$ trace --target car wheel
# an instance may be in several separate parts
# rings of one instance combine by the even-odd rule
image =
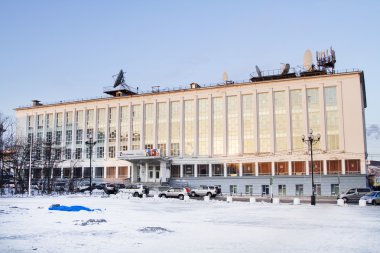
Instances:
[[[348,199],[347,198],[343,198],[344,203],[348,203]]]
[[[213,195],[209,192],[208,191],[207,195],[210,199],[212,196]]]
[[[196,193],[195,192],[191,192],[191,196],[194,197],[196,197]]]
[[[167,197],[164,193],[163,195],[162,193],[161,198],[166,198]]]
[[[372,205],[376,205],[376,201],[374,199],[372,202]]]
[[[184,198],[184,194],[183,196],[182,194],[177,197],[181,200],[185,199]]]
[[[139,195],[138,191],[137,193],[136,191],[133,195],[133,197],[138,197]]]

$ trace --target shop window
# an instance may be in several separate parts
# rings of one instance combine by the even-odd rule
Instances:
[[[360,174],[360,160],[358,159],[352,159],[350,160],[345,160],[345,166],[346,174]]]
[[[75,167],[74,169],[73,178],[82,178],[82,167]]]
[[[271,162],[262,162],[258,164],[259,170],[259,175],[271,175]]]
[[[194,177],[194,165],[186,164],[184,166],[183,164],[184,174],[183,172],[184,177]]]
[[[243,176],[254,176],[255,174],[255,164],[253,163],[243,163]]]
[[[328,160],[327,163],[327,174],[341,174],[342,169],[341,164],[341,160]]]
[[[313,168],[314,174],[322,174],[323,172],[323,161],[319,160],[315,161],[313,161],[313,166],[314,164]],[[312,168],[311,167],[311,161],[307,162],[309,163],[309,174],[311,175]]]
[[[95,167],[95,178],[103,178],[104,176],[104,167]]]
[[[116,176],[116,167],[107,167],[106,174],[106,178],[115,178]]]
[[[275,162],[275,174],[278,175],[288,175],[288,162]]]
[[[292,161],[292,175],[305,175],[306,173],[305,162],[303,161]]]
[[[200,177],[207,176],[205,177],[209,176],[209,165],[207,164],[200,164],[196,167],[198,167],[198,176]]]
[[[178,177],[179,179],[180,175],[180,165],[171,165],[171,177]]]
[[[119,167],[118,170],[118,178],[127,178],[128,176],[128,166],[121,166],[123,167]]]
[[[224,176],[224,165],[222,164],[212,164],[212,176]]]
[[[239,164],[235,163],[231,164],[227,164],[227,176],[238,176],[239,174]]]

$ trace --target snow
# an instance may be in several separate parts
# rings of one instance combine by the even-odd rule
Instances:
[[[380,206],[372,206],[320,204],[313,206],[306,204],[301,205],[240,202],[210,201],[191,200],[183,201],[173,199],[114,197],[106,198],[98,196],[71,195],[67,196],[20,198],[0,198],[0,252],[167,252],[322,252],[379,252],[380,244],[378,237],[380,230]],[[53,204],[68,205],[66,206],[82,205],[92,209],[101,209],[93,212],[82,211],[74,212],[51,211],[47,209]]]

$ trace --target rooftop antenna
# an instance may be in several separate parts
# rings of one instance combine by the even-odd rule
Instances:
[[[304,54],[303,66],[306,71],[312,71],[314,67],[312,58],[312,54],[310,50],[308,49],[307,49]]]
[[[281,75],[285,75],[288,74],[288,73],[290,69],[290,64],[286,63],[287,64],[282,64],[281,67]]]
[[[260,70],[258,66],[256,65],[255,67],[258,77],[262,77],[261,71]]]
[[[115,88],[120,85],[123,84],[125,84],[124,73],[122,69],[121,69],[119,73],[120,74],[118,74],[113,87]]]

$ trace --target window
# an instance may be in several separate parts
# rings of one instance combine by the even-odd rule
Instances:
[[[358,159],[353,159],[351,160],[345,160],[345,166],[346,174],[360,174],[360,160]]]
[[[296,189],[295,195],[298,196],[303,196],[304,192],[304,189],[303,184],[297,184],[295,185]]]
[[[228,96],[227,99],[227,126],[228,154],[237,154],[238,152],[238,134],[240,130],[238,129],[239,123],[238,125],[239,118],[238,109],[239,111],[238,105],[238,101],[237,96]]]
[[[132,113],[131,117],[132,123],[132,150],[139,150],[140,148],[141,128],[141,106],[139,105],[133,105],[132,108]]]
[[[204,156],[208,155],[208,147],[209,133],[208,135],[209,129],[209,116],[208,118],[209,103],[208,99],[199,99],[198,102],[199,106],[198,121],[199,126],[198,141],[199,148],[198,151],[200,156]]]
[[[316,134],[321,132],[321,116],[320,112],[319,93],[319,89],[317,88],[306,89],[307,97],[307,101],[308,121],[308,128],[314,130],[312,131]],[[316,142],[318,143],[313,144],[313,149],[320,149],[320,142]]]
[[[83,177],[86,178],[90,178],[91,174],[91,168],[89,167],[84,167],[84,173]]]
[[[179,156],[179,152],[180,132],[180,103],[177,101],[173,102],[170,102],[170,106],[171,126],[171,130],[170,128],[171,133],[170,138],[171,136],[171,144],[170,149],[171,147],[170,154],[172,156]]]
[[[66,130],[66,145],[71,145],[72,143],[72,130]]]
[[[53,142],[52,141],[52,132],[50,131],[46,133],[46,141],[49,143]]]
[[[213,104],[212,106],[213,114],[212,118],[213,122],[212,126],[213,128],[213,154],[215,155],[219,155],[223,154],[224,150],[224,142],[223,144],[224,138],[224,113],[225,111],[223,107],[224,105],[223,99],[220,97],[216,97],[211,99]]]
[[[278,195],[281,196],[286,196],[286,185],[278,185]]]
[[[246,153],[254,153],[255,151],[254,146],[255,148],[254,139],[255,138],[254,131],[254,111],[253,104],[254,106],[253,98],[254,98],[252,94],[248,94],[250,95],[243,95],[242,98],[242,112],[243,122],[242,120],[243,128],[243,152]]]
[[[175,177],[179,178],[180,176],[180,165],[171,165],[171,177]]]
[[[75,167],[74,169],[73,178],[81,178],[82,176],[82,168],[80,167]]]
[[[341,174],[342,169],[341,166],[341,160],[328,160],[327,163],[327,174]]]
[[[110,158],[115,158],[115,146],[109,146],[109,155],[108,153],[109,157]]]
[[[279,91],[273,93],[274,97],[274,109],[275,131],[275,151],[277,152],[286,151],[287,149],[287,131],[288,121],[286,103],[286,95],[285,91]]]
[[[252,195],[253,193],[253,185],[245,185],[245,194]]]
[[[118,178],[128,178],[128,166],[124,166],[122,167],[118,167]]]
[[[331,196],[336,196],[338,195],[340,191],[339,188],[339,184],[331,184]]]
[[[224,165],[222,164],[212,164],[212,176],[224,176]]]
[[[62,154],[61,153],[61,149],[57,148],[59,149],[55,149],[54,159],[57,160],[61,160]]]
[[[290,93],[290,101],[291,121],[291,125],[292,129],[291,129],[293,150],[302,150],[304,146],[304,145],[300,136],[305,133],[304,132],[303,112],[302,99],[302,94],[301,90],[291,90]]]
[[[106,170],[106,177],[109,178],[115,178],[116,176],[116,167],[107,167]]]
[[[82,148],[76,148],[75,153],[75,159],[82,159]]]
[[[237,185],[230,185],[230,194],[232,195],[233,194],[237,194]]]
[[[56,135],[55,138],[56,136],[55,143],[57,145],[61,145],[62,137],[62,131],[56,131]]]
[[[269,195],[269,185],[263,185],[261,186],[262,190],[262,196],[266,196]]]
[[[71,178],[71,168],[63,168],[63,178]]]
[[[227,176],[238,176],[239,174],[239,164],[234,163],[232,164],[227,164]]]
[[[303,161],[292,161],[292,175],[305,175],[306,173],[305,162]]]
[[[193,100],[188,100],[184,101],[184,155],[187,156],[194,156],[195,144],[195,104]]]
[[[194,177],[194,165],[189,165],[185,164],[184,166],[183,164],[184,174],[183,172],[184,177]]]
[[[198,176],[201,177],[205,176],[209,176],[209,165],[207,164],[200,164],[196,167],[198,167]]]
[[[95,167],[95,178],[103,178],[104,176],[104,168],[102,167]]]
[[[54,168],[53,171],[53,178],[61,178],[61,169],[59,168]]]
[[[255,163],[243,163],[243,176],[254,176],[255,174]]]
[[[313,170],[314,172],[312,173],[317,174],[321,174],[323,171],[323,161],[313,161]],[[311,165],[311,161],[309,161],[310,175],[312,170]]]
[[[338,150],[339,148],[339,119],[337,103],[336,87],[326,87],[324,88],[325,100],[326,129],[327,139],[327,149],[330,150]]]
[[[97,147],[97,158],[104,158],[104,147]]]
[[[77,131],[76,129],[76,144],[82,144],[83,136],[83,131],[82,129],[78,129]]]
[[[262,94],[257,94],[258,98],[258,116],[259,148],[259,152],[262,153],[270,152],[271,150],[271,129],[272,129],[271,125],[270,106],[271,102],[270,100],[269,93],[260,93]]]
[[[167,103],[158,103],[157,106],[157,146],[159,150],[160,148],[160,152],[164,158],[167,155],[166,152],[167,135],[168,131],[168,108]]]
[[[278,175],[288,175],[288,162],[275,162],[275,174]]]
[[[66,160],[70,160],[71,158],[71,149],[69,148],[68,147],[65,151],[65,158]]]
[[[272,174],[271,169],[271,162],[260,162],[259,164],[258,162],[259,171],[259,175],[270,175]]]

